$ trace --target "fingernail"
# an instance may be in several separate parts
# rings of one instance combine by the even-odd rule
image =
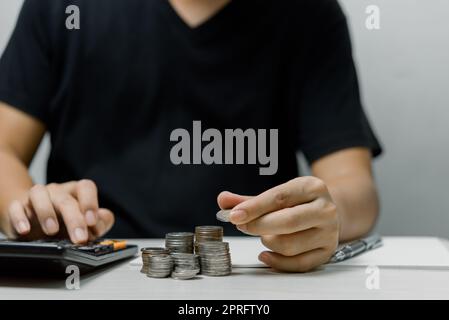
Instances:
[[[17,227],[17,231],[21,234],[28,232],[30,227],[29,228],[29,224],[28,221],[22,221],[24,220],[20,221],[19,220]]]
[[[89,226],[94,226],[96,223],[96,218],[94,212],[92,210],[88,210],[85,215],[86,215],[86,221]]]
[[[237,229],[243,232],[246,232],[247,230],[247,225],[245,224],[241,224],[243,225],[239,225],[238,224]]]
[[[74,232],[75,240],[78,242],[84,242],[86,240],[87,236],[87,235],[84,229],[82,228],[76,228]]]
[[[46,233],[49,234],[54,234],[58,232],[58,226],[53,218],[47,218],[46,222],[45,220],[45,225]]]
[[[234,211],[231,211],[230,216],[232,222],[238,222],[246,220],[247,214],[244,210],[238,209]]]

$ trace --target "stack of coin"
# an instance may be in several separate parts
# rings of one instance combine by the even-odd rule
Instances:
[[[219,226],[198,226],[196,227],[195,228],[195,252],[198,253],[198,243],[206,241],[213,241],[222,242],[223,240],[223,227]]]
[[[166,248],[170,250],[170,252],[187,253],[193,253],[194,238],[194,234],[190,232],[175,232],[171,233],[166,234],[165,244]]]
[[[185,280],[193,278],[200,272],[199,256],[195,254],[184,253],[180,253],[174,252],[176,253],[171,253],[174,263],[174,270],[172,273],[172,277],[176,279]]]
[[[225,276],[231,274],[232,268],[229,246],[228,242],[208,241],[198,242],[198,253],[200,257],[201,273],[205,275],[212,276]]]
[[[167,255],[170,253],[168,249],[160,247],[147,247],[141,249],[142,257],[142,267],[141,272],[147,274],[149,269],[149,256]]]
[[[148,270],[147,275],[148,277],[159,278],[164,278],[170,276],[172,272],[173,268],[173,259],[170,255],[166,254],[165,255],[161,255],[149,256],[148,263]]]

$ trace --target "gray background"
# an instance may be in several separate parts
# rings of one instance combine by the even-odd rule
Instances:
[[[382,215],[377,229],[385,235],[433,235],[449,237],[449,198],[447,158],[449,155],[449,0],[341,0],[350,22],[354,46],[354,53],[359,72],[363,99],[370,118],[385,148],[385,154],[375,162],[375,169],[382,200]],[[0,52],[2,52],[14,25],[22,0],[1,0],[0,5]],[[50,145],[46,139],[34,160],[30,170],[36,182],[45,182],[45,163]],[[381,30],[368,31],[365,26],[366,15],[365,10],[368,5],[379,5],[381,12]]]

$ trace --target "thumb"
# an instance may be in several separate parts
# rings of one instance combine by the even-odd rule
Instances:
[[[220,208],[223,209],[230,209],[234,207],[240,203],[252,198],[252,196],[248,196],[240,195],[226,191],[224,191],[219,194],[217,198],[217,202]]]

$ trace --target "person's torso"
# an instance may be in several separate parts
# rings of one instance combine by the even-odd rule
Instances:
[[[60,182],[88,178],[95,181],[99,189],[101,205],[109,207],[117,214],[117,222],[112,232],[113,236],[139,237],[160,236],[169,231],[193,230],[194,225],[215,224],[216,196],[223,190],[254,195],[296,176],[297,170],[294,143],[291,139],[292,122],[285,103],[288,95],[285,82],[289,71],[285,62],[288,49],[282,18],[282,11],[269,2],[251,6],[235,0],[199,27],[192,29],[184,23],[166,1],[129,0],[98,0],[93,1],[74,1],[80,6],[81,20],[80,30],[65,30],[56,49],[55,67],[59,74],[51,107],[49,128],[52,136],[52,148],[48,169],[48,180]],[[273,175],[259,175],[260,164],[223,164],[219,165],[195,164],[174,165],[169,154],[175,142],[170,141],[170,134],[179,127],[192,132],[193,121],[201,121],[202,129],[215,128],[224,134],[224,129],[279,129],[278,172]],[[226,230],[229,235],[234,233],[234,227]]]

